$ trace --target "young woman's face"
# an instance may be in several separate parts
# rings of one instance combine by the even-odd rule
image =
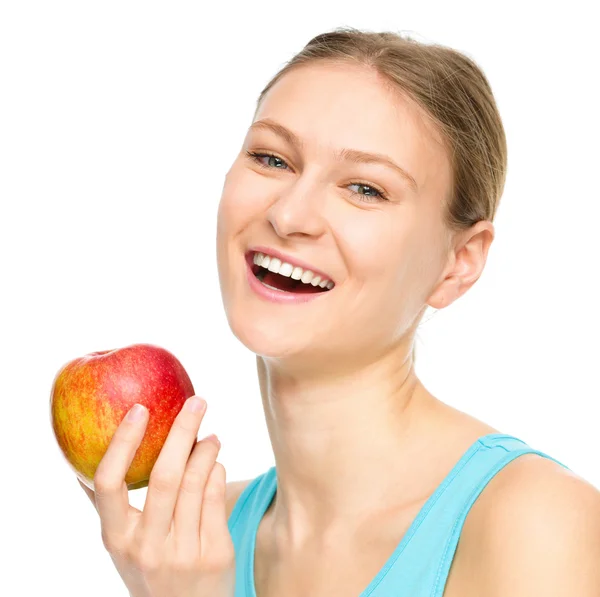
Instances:
[[[233,333],[253,352],[266,357],[285,357],[309,365],[322,366],[325,358],[329,367],[355,366],[376,358],[392,344],[407,341],[407,352],[411,343],[406,334],[423,311],[445,265],[446,233],[442,223],[442,202],[451,187],[451,167],[440,137],[422,120],[419,108],[385,86],[375,74],[359,66],[318,64],[302,67],[283,76],[268,92],[244,141],[242,149],[227,174],[218,211],[217,246],[218,268],[224,307]],[[254,292],[247,278],[247,253],[256,245],[278,250],[327,274],[335,286],[305,303],[273,303]],[[395,168],[378,162],[361,163],[335,156],[345,149],[386,155],[414,179],[416,187]],[[302,145],[296,145],[272,128],[258,122],[285,127]],[[275,155],[253,159],[246,152]]]

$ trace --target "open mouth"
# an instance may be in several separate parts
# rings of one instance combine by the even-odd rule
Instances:
[[[278,273],[271,272],[266,268],[254,263],[254,254],[251,252],[246,255],[246,259],[250,267],[252,272],[261,283],[266,286],[279,291],[297,294],[303,294],[329,292],[328,288],[317,285],[313,285],[310,281],[304,282],[300,279],[295,279],[290,276],[285,276]]]

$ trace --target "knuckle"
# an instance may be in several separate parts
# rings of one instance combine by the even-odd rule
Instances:
[[[198,427],[197,421],[186,413],[186,416],[182,416],[175,419],[174,425],[175,429],[183,432],[187,434],[192,433],[196,434]]]
[[[235,563],[235,555],[233,549],[225,548],[218,549],[212,548],[202,557],[202,570],[208,574],[220,574],[232,568]]]
[[[117,446],[120,450],[126,450],[136,441],[139,431],[133,422],[124,427],[118,427],[110,442],[113,446]]]
[[[101,497],[108,494],[112,494],[120,490],[122,484],[122,480],[113,478],[106,472],[99,467],[94,476],[93,482],[94,486],[94,492]]]
[[[181,489],[186,492],[195,494],[205,491],[210,473],[212,469],[211,462],[216,456],[215,450],[209,446],[212,442],[200,442],[195,448],[198,452],[196,458],[190,460],[185,470],[181,485]]]
[[[169,568],[175,572],[183,573],[196,572],[201,570],[200,558],[192,554],[182,554],[175,559],[170,565]]]
[[[205,485],[205,480],[202,476],[201,471],[186,471],[182,480],[180,491],[185,493],[194,495],[201,494]]]
[[[134,551],[131,556],[131,561],[137,569],[143,572],[153,572],[158,570],[162,564],[160,556],[155,550],[146,546],[142,546]]]
[[[222,557],[224,564],[228,569],[235,565],[235,549],[232,541],[228,540],[226,544],[222,550]]]
[[[151,490],[160,493],[168,493],[178,490],[179,485],[177,472],[165,472],[161,471],[153,475],[151,473],[149,481],[149,490]]]
[[[203,499],[210,502],[217,502],[221,501],[222,497],[222,491],[217,487],[211,484],[206,486]]]
[[[110,536],[106,533],[105,529],[101,529],[101,534],[102,542],[104,547],[109,553],[114,554],[122,552],[123,546],[119,544],[115,538]]]
[[[199,571],[200,567],[197,561],[188,560],[181,560],[174,563],[170,568],[177,574],[187,574]]]
[[[109,536],[103,529],[101,534],[102,536],[102,542],[107,552],[113,557],[128,558],[129,543],[125,537],[119,537]]]

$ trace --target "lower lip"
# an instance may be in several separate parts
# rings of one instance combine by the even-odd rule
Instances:
[[[322,292],[297,294],[285,291],[273,290],[265,286],[252,272],[251,261],[246,259],[248,281],[251,288],[256,294],[269,301],[276,303],[294,304],[305,303],[326,295],[331,290]]]

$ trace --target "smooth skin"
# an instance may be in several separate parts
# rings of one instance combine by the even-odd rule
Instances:
[[[124,479],[144,435],[148,420],[148,411],[144,408],[139,418],[133,421],[129,413],[120,424],[94,476],[95,492],[79,482],[100,515],[102,540],[132,597],[233,597],[235,584],[235,552],[228,528],[225,498],[225,468],[216,460],[221,444],[214,436],[196,442],[200,424],[206,411],[206,401],[194,396],[188,399],[176,418],[149,478],[148,491],[143,512],[129,505],[127,486]]]
[[[254,560],[257,597],[343,597],[360,594],[386,562],[420,508],[470,445],[481,435],[501,431],[453,408],[432,394],[417,376],[411,354],[419,321],[426,307],[442,310],[464,295],[481,276],[495,232],[492,222],[483,221],[450,236],[443,223],[443,201],[452,185],[452,166],[441,136],[421,108],[363,65],[315,63],[291,70],[268,91],[226,177],[218,212],[217,256],[222,298],[232,332],[255,355],[262,402],[277,469],[277,492],[259,525]],[[536,455],[525,455],[508,464],[483,491],[467,518],[443,597],[528,597],[532,595],[594,597],[600,596],[600,492],[555,463]],[[267,302],[251,291],[246,279],[245,253],[257,244],[275,248],[325,272],[336,284],[330,292],[306,304],[290,306]],[[376,163],[357,163],[341,159],[347,149],[383,153],[412,175],[416,188],[396,169]],[[510,358],[497,374],[511,377]],[[515,379],[513,391],[526,395]],[[487,388],[481,387],[481,400],[487,400]]]
[[[257,597],[346,597],[359,594],[383,565],[420,508],[468,447],[480,436],[497,430],[453,408],[431,394],[416,375],[411,353],[418,322],[426,306],[443,309],[462,296],[481,276],[495,229],[485,220],[448,240],[441,218],[441,201],[451,184],[451,168],[441,140],[417,106],[389,89],[374,73],[357,65],[311,66],[288,73],[269,91],[225,180],[218,216],[218,261],[221,290],[230,327],[239,340],[255,354],[262,401],[277,468],[277,492],[258,529],[254,561]],[[508,464],[486,487],[468,514],[443,597],[600,597],[600,493],[588,483],[538,455],[525,455]],[[229,483],[224,494],[211,498],[215,454],[201,441],[187,461],[197,429],[174,432],[180,449],[168,450],[153,469],[145,512],[128,510],[124,476],[143,432],[136,436],[124,423],[125,442],[118,439],[97,472],[104,540],[135,597],[224,595],[233,587],[231,568],[233,553],[225,521],[247,481]],[[269,304],[249,290],[244,253],[256,243],[277,248],[330,274],[336,285],[331,293],[302,307]],[[195,556],[185,561],[183,519],[172,512],[185,475],[197,457],[199,472],[191,473],[196,489],[187,509],[190,513],[202,507],[201,521],[190,522],[188,541]],[[335,157],[342,148],[385,153],[414,177],[419,188],[413,189],[397,171],[380,165],[340,161]],[[278,157],[249,157],[246,151]],[[376,194],[386,190],[386,201]]]

